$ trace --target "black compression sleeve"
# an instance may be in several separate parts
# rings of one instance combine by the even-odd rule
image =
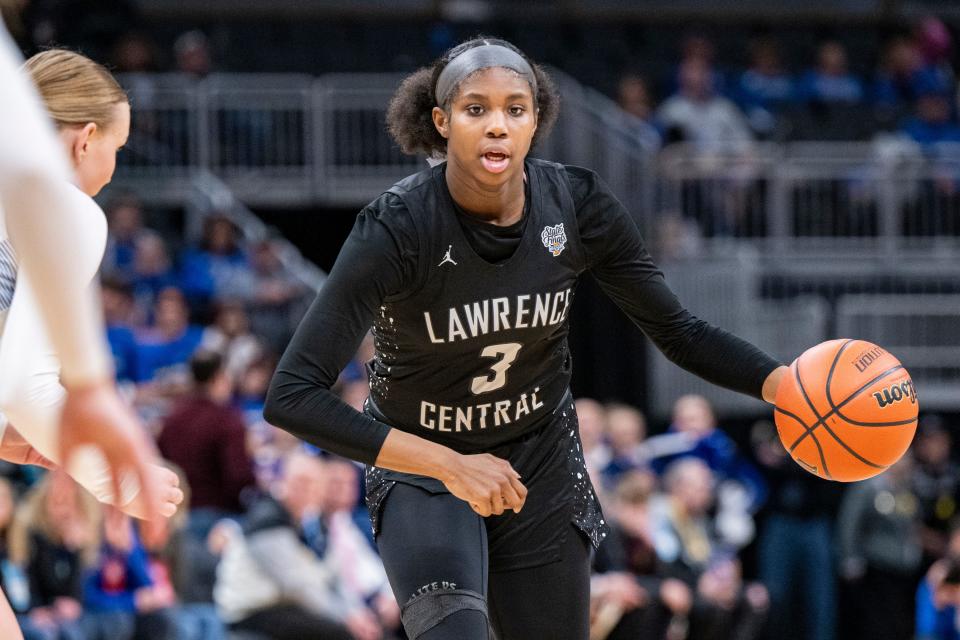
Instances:
[[[606,293],[672,362],[712,383],[760,398],[763,382],[780,363],[753,345],[690,314],[679,302],[650,256],[636,226],[623,206],[604,183],[592,172],[574,167],[568,167],[574,199],[577,206],[579,231],[587,256],[588,267]]]
[[[369,464],[374,463],[390,427],[357,411],[342,401],[331,389],[341,371],[354,355],[383,299],[389,294],[399,291],[410,270],[410,249],[412,234],[405,235],[397,231],[395,224],[385,224],[381,213],[369,208],[361,213],[336,262],[317,297],[305,315],[279,363],[268,392],[264,414],[267,421],[318,447]]]

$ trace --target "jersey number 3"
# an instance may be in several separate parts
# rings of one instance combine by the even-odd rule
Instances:
[[[471,383],[471,392],[476,395],[491,392],[502,388],[506,383],[506,375],[507,371],[515,360],[522,345],[518,343],[506,343],[502,344],[490,345],[481,350],[480,356],[484,358],[497,358],[496,362],[489,367],[490,371],[487,375],[474,377]]]

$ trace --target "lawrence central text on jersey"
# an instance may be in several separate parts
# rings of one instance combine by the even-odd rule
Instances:
[[[569,384],[571,365],[567,344],[568,316],[578,275],[586,268],[579,237],[574,204],[561,165],[528,159],[526,165],[530,201],[521,242],[511,257],[498,265],[489,263],[474,252],[462,228],[445,184],[442,165],[408,178],[389,190],[402,199],[416,225],[421,247],[419,289],[383,303],[374,326],[377,355],[371,370],[371,399],[373,412],[384,422],[465,452],[484,450],[513,439],[544,424],[561,401]]]

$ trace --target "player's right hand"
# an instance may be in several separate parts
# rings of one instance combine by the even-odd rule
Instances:
[[[62,424],[60,438],[60,458],[64,467],[69,469],[69,461],[76,452],[88,444],[99,448],[107,462],[113,481],[114,496],[122,496],[121,479],[127,472],[137,480],[145,519],[154,519],[162,515],[162,498],[160,489],[156,485],[152,465],[158,462],[154,447],[147,434],[130,408],[125,405],[110,381],[101,381],[92,384],[67,388],[67,395],[62,414]]]
[[[527,489],[520,481],[520,476],[507,461],[489,454],[458,455],[447,477],[443,479],[444,484],[453,495],[467,502],[475,512],[484,517],[501,514],[508,509],[519,513],[523,506],[527,495]]]
[[[149,464],[148,469],[148,475],[150,483],[155,489],[160,498],[160,515],[167,518],[172,517],[176,512],[184,497],[177,474],[168,468],[155,464]],[[128,503],[118,506],[124,513],[139,519],[149,519],[148,505],[142,492],[138,492],[135,498]]]

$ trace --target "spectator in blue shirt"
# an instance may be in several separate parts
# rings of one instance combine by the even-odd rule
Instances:
[[[960,640],[960,631],[957,620],[960,597],[960,558],[948,557],[934,564],[919,585],[916,597],[916,640]]]
[[[791,75],[783,68],[777,43],[773,39],[763,38],[754,42],[751,47],[751,65],[740,75],[735,88],[737,101],[745,113],[751,126],[758,134],[770,134],[776,123],[775,112],[797,99],[795,83]]]
[[[189,313],[183,293],[179,289],[168,287],[159,293],[154,309],[154,325],[148,329],[140,331],[137,336],[136,365],[135,381],[142,382],[151,380],[160,370],[179,365],[184,367],[202,340],[203,328],[189,323]]]
[[[105,541],[97,565],[84,579],[84,605],[92,612],[126,612],[134,615],[138,609],[138,600],[150,598],[138,596],[140,589],[154,586],[149,574],[148,558],[142,546],[136,537],[131,523],[127,517],[115,509],[108,509],[105,515],[104,528]]]
[[[638,410],[626,404],[611,404],[606,407],[606,435],[612,457],[602,470],[603,485],[606,489],[613,490],[624,474],[629,471],[640,468],[644,463],[641,447],[647,433],[645,416]]]
[[[894,109],[910,107],[919,94],[917,85],[924,71],[922,59],[915,45],[908,38],[898,37],[889,43],[885,50],[881,67],[877,71],[874,89],[874,100],[879,107]]]
[[[935,76],[931,75],[925,77],[918,87],[918,97],[915,108],[915,115],[905,121],[901,128],[902,132],[924,147],[945,142],[960,142],[960,127],[952,117],[951,108],[951,88]]]
[[[137,347],[134,332],[130,322],[134,306],[133,288],[120,277],[107,275],[101,280],[102,302],[108,342],[114,359],[116,380],[121,381],[133,381],[136,374],[136,357]]]
[[[169,585],[155,584],[151,576],[148,556],[135,531],[129,516],[113,508],[107,508],[104,520],[104,542],[97,565],[88,574],[84,582],[84,607],[92,613],[113,613],[115,618],[117,638],[132,638],[135,630],[143,637],[169,637],[173,630],[172,617],[166,611],[175,603],[175,594]]]
[[[747,492],[751,509],[755,510],[766,498],[766,483],[756,467],[741,455],[734,441],[722,430],[718,428],[716,418],[708,399],[698,395],[687,395],[677,399],[673,409],[673,421],[667,434],[649,438],[645,444],[646,453],[651,457],[651,466],[658,475],[662,474],[671,463],[682,458],[692,457],[703,460],[720,481],[732,480],[740,484]]]
[[[203,238],[199,246],[185,251],[181,259],[181,285],[193,309],[204,309],[216,298],[251,299],[253,278],[252,270],[247,256],[240,244],[239,231],[234,223],[225,215],[212,215],[205,220]]]
[[[834,41],[827,41],[820,46],[817,57],[817,67],[805,73],[800,82],[800,93],[807,102],[854,104],[862,102],[864,98],[864,89],[862,81],[849,71],[846,51],[841,43]]]
[[[109,235],[103,261],[103,271],[108,272],[119,272],[130,277],[134,259],[136,241],[145,230],[143,224],[143,205],[135,195],[127,193],[113,199],[109,204],[106,211],[108,222]]]
[[[135,252],[130,271],[130,279],[137,305],[145,313],[153,306],[160,291],[168,287],[176,286],[177,280],[170,258],[166,243],[160,235],[153,232],[144,232],[139,235],[135,243]]]

